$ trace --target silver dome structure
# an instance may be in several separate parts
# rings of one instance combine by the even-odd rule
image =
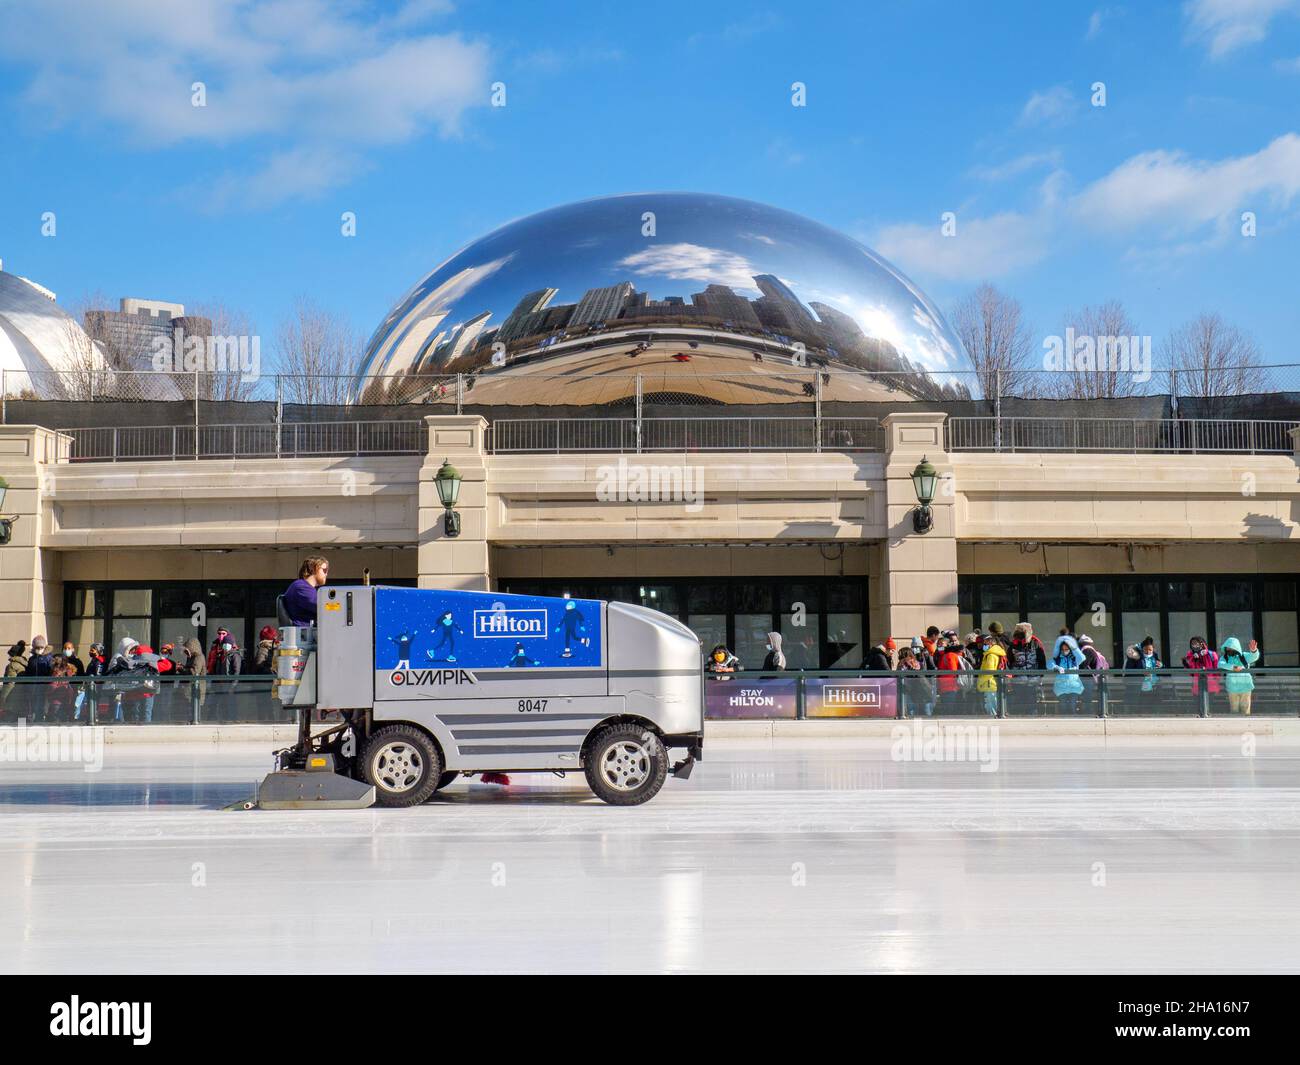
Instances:
[[[354,384],[355,397],[364,403],[446,396],[445,374],[466,374],[474,404],[594,406],[629,402],[639,375],[644,389],[669,402],[748,405],[808,400],[813,375],[823,380],[827,399],[969,398],[965,389],[938,375],[963,368],[963,348],[936,307],[907,277],[869,249],[835,230],[785,210],[725,196],[688,193],[647,193],[605,197],[554,208],[506,224],[458,251],[416,284],[385,318],[369,341]]]

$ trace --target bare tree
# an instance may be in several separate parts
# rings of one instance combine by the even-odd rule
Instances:
[[[1059,345],[1059,364],[1044,372],[1041,393],[1059,399],[1119,398],[1145,394],[1151,392],[1153,375],[1149,336],[1142,336],[1121,303],[1115,299],[1095,306],[1087,306],[1066,316],[1062,336],[1055,338]]]
[[[277,334],[276,371],[280,374],[284,399],[291,402],[309,404],[344,404],[349,400],[360,353],[360,339],[349,323],[341,316],[303,296],[296,300],[290,316],[281,323]]]
[[[112,321],[104,312],[111,309],[111,302],[103,292],[97,290],[79,297],[68,306],[69,314],[80,323],[102,355],[102,370],[139,370],[138,360],[147,347],[144,338],[134,338],[129,330],[113,328]]]
[[[95,398],[97,387],[102,387],[101,379],[108,376],[104,371],[104,356],[92,338],[75,319],[70,318],[63,323],[62,334],[63,347],[67,357],[67,368],[55,375],[59,380],[45,383],[44,387],[36,389],[37,393],[53,396],[57,395],[72,400],[90,400]]]
[[[1267,371],[1262,364],[1258,345],[1250,334],[1227,322],[1217,313],[1203,313],[1197,317],[1172,331],[1162,344],[1161,355],[1165,366],[1176,375],[1178,395],[1212,398],[1245,395],[1266,391],[1269,383]]]
[[[219,302],[187,305],[187,318],[202,318],[208,322],[208,337],[212,342],[209,348],[215,357],[198,376],[198,390],[200,399],[243,402],[253,399],[261,378],[261,338],[247,313]]]
[[[1034,393],[1033,356],[1033,342],[1019,301],[984,282],[954,308],[952,316],[954,327],[972,364],[983,396],[989,400],[1000,390],[1003,395],[1028,395]]]

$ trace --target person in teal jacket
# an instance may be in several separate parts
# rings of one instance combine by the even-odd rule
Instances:
[[[1223,643],[1220,653],[1219,668],[1226,674],[1225,683],[1231,712],[1249,715],[1251,711],[1251,703],[1254,681],[1249,671],[1261,655],[1256,640],[1250,640],[1247,648],[1244,652],[1237,637],[1228,637]]]
[[[1079,697],[1084,693],[1084,685],[1078,670],[1087,666],[1080,647],[1073,637],[1063,633],[1055,642],[1052,654],[1047,663],[1047,668],[1056,672],[1053,684],[1053,691],[1058,700],[1061,713],[1076,714],[1079,709]]]

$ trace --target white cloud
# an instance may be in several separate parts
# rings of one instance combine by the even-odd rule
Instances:
[[[906,224],[889,226],[879,232],[874,243],[877,250],[906,271],[949,280],[973,280],[1003,276],[1040,261],[1047,253],[1050,222],[1045,215],[1009,211],[981,218],[966,218],[958,212],[956,233],[945,237],[937,221],[930,225]]]
[[[1184,14],[1187,21],[1187,38],[1204,44],[1212,59],[1219,59],[1238,49],[1263,40],[1267,35],[1271,23],[1279,14],[1300,12],[1300,0],[1189,0],[1184,6]]]
[[[1115,16],[1122,13],[1122,9],[1107,7],[1095,10],[1090,14],[1085,40],[1090,41],[1095,40],[1100,34],[1105,22],[1109,21]]]
[[[1086,187],[1073,201],[1072,210],[1085,224],[1113,230],[1130,230],[1155,224],[1183,233],[1225,219],[1233,213],[1265,203],[1286,206],[1300,193],[1300,135],[1288,132],[1254,154],[1215,161],[1195,160],[1182,153],[1160,150],[1141,153],[1118,166],[1106,176]]]
[[[780,16],[773,11],[762,11],[740,20],[725,25],[719,31],[694,33],[687,40],[688,46],[693,47],[711,43],[732,44],[745,43],[755,37],[779,27],[782,23]]]
[[[1079,104],[1065,85],[1058,85],[1048,89],[1032,93],[1022,109],[1019,120],[1022,125],[1051,124],[1061,124],[1072,118]]]
[[[972,176],[986,181],[997,182],[1010,179],[1030,170],[1045,166],[1055,168],[1061,165],[1061,151],[1054,149],[1049,151],[1024,154],[1000,164],[988,166],[982,165],[974,167],[970,172]]]
[[[1068,175],[1058,168],[1046,177],[1037,188],[1037,204],[1024,211],[1010,210],[982,217],[958,210],[956,234],[944,237],[939,225],[896,224],[883,228],[871,242],[882,254],[917,275],[950,280],[976,280],[1003,276],[1043,260],[1058,246],[1073,238],[1101,233],[1125,236],[1142,235],[1143,241],[1126,252],[1126,259],[1156,264],[1184,259],[1214,247],[1238,231],[1242,210],[1287,209],[1300,198],[1300,134],[1286,133],[1253,154],[1210,161],[1194,159],[1181,152],[1158,150],[1137,154],[1078,192],[1070,192]]]
[[[317,193],[346,180],[365,166],[359,153],[375,146],[405,142],[431,129],[454,136],[466,109],[488,101],[488,46],[453,33],[425,33],[424,23],[450,9],[445,0],[412,0],[376,17],[349,0],[257,0],[240,5],[214,0],[118,0],[112,5],[86,4],[73,0],[45,0],[9,8],[0,53],[35,67],[24,93],[27,109],[56,126],[76,122],[117,131],[128,146],[156,147],[187,143],[232,147],[248,141],[252,161],[247,200],[264,204],[276,189],[280,199]],[[213,193],[224,201],[238,201],[239,174],[227,172]],[[190,88],[195,81],[206,85],[207,105],[193,107]],[[278,146],[265,150],[260,142],[272,138]]]
[[[753,276],[763,272],[743,256],[736,253],[687,242],[655,245],[621,259],[618,264],[639,275],[661,275],[674,280],[690,280],[724,283],[738,290],[757,292]]]

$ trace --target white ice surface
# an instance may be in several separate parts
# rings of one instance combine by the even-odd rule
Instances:
[[[0,972],[912,971],[1296,971],[1300,966],[1300,746],[1262,738],[1251,758],[1236,739],[1003,739],[998,772],[982,773],[971,763],[897,763],[887,741],[838,739],[712,740],[691,781],[670,780],[652,803],[628,810],[601,805],[573,777],[523,776],[510,789],[460,782],[418,810],[350,812],[227,812],[221,807],[250,795],[270,756],[256,745],[110,747],[99,774],[64,765],[0,764]]]

